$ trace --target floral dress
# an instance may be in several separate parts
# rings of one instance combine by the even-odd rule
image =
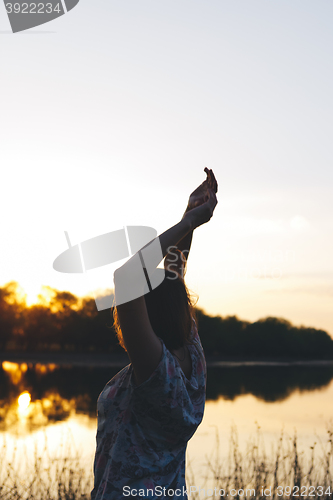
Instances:
[[[185,476],[185,455],[187,443],[195,432],[203,417],[205,402],[206,378],[206,365],[203,351],[195,323],[193,323],[192,336],[192,344],[187,344],[192,362],[192,371],[190,381],[186,378],[175,356],[169,351],[161,339],[163,350],[161,360],[149,379],[136,387],[133,380],[133,369],[130,363],[108,382],[99,397],[97,404],[98,413],[97,446],[94,464],[95,483],[90,500],[117,500],[136,497],[151,499],[187,499]]]

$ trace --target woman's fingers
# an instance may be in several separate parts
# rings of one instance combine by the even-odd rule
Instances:
[[[212,171],[206,167],[205,167],[204,171],[206,172],[207,177],[205,182],[207,183],[208,187],[208,188],[212,188],[212,178],[211,173]]]
[[[215,193],[216,193],[218,189],[218,185],[214,174],[212,170],[210,171],[211,173],[212,189],[213,189]]]
[[[210,189],[209,192],[209,199],[210,205],[212,208],[214,210],[218,202],[216,195],[214,190]]]
[[[206,204],[205,204],[207,208],[209,211],[209,216],[207,220],[207,221],[210,220],[213,215],[215,208],[218,202],[216,195],[214,191],[214,190],[209,188],[208,192],[208,196]]]
[[[216,196],[215,191],[208,186],[207,190],[207,194],[205,202],[199,206],[198,206],[187,212],[187,216],[191,222],[192,229],[194,229],[209,221],[212,217],[216,206],[218,202]]]
[[[196,190],[191,193],[188,204],[188,210],[199,207],[201,205],[209,201],[210,197],[209,191],[216,193],[217,191],[217,183],[216,179],[212,170],[205,167],[204,170],[207,176],[205,180]]]
[[[211,189],[209,189],[209,197],[207,203],[207,207],[209,210],[209,215],[207,219],[207,222],[212,218],[215,208],[218,202],[217,199],[215,192]]]
[[[218,185],[214,174],[212,170],[213,169],[207,169],[209,168],[205,167],[204,170],[207,175],[207,179],[206,180],[208,184],[209,188],[210,188],[216,193],[218,189]]]

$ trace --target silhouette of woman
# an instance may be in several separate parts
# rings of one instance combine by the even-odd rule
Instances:
[[[116,306],[114,310],[115,326],[120,343],[128,353],[131,363],[119,372],[104,388],[98,399],[98,417],[97,446],[94,464],[94,488],[91,494],[91,500],[119,500],[124,498],[175,499],[187,499],[185,476],[185,454],[187,443],[202,421],[205,403],[206,375],[206,364],[194,317],[194,307],[184,280],[187,259],[191,244],[193,230],[211,219],[216,205],[217,182],[212,171],[205,168],[207,178],[190,196],[187,208],[180,222],[175,225],[144,247],[149,247],[158,239],[164,258],[165,277],[162,283],[148,293],[144,291],[144,280],[142,280],[142,297],[120,304],[116,301],[130,286],[135,262],[143,262],[141,250],[114,272]],[[149,264],[149,269],[156,269],[156,273],[164,271],[156,268],[162,258],[152,255]],[[136,287],[142,274],[142,266],[140,274],[135,275]]]

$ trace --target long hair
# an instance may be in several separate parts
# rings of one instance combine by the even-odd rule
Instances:
[[[191,332],[195,318],[195,311],[194,307],[195,303],[185,283],[183,278],[176,273],[166,270],[165,273],[165,278],[160,285],[148,293],[144,295],[146,305],[149,318],[152,328],[156,335],[162,339],[168,350],[173,350],[182,347],[187,343],[192,343]],[[113,310],[114,326],[119,344],[126,350],[117,313],[116,306]]]

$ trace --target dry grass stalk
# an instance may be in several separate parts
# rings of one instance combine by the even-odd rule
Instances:
[[[262,434],[258,425],[255,436],[248,441],[245,452],[240,451],[236,426],[231,429],[228,459],[223,461],[220,457],[220,443],[218,433],[216,435],[216,448],[211,458],[207,458],[206,467],[200,479],[202,487],[223,489],[227,494],[233,487],[237,493],[233,495],[228,494],[229,499],[243,500],[250,498],[276,500],[333,500],[333,430],[327,430],[327,440],[324,444],[318,439],[311,448],[308,456],[298,450],[297,436],[289,437],[282,431],[277,443],[272,449],[270,456],[266,455]],[[91,467],[83,464],[80,455],[76,450],[71,438],[61,442],[55,455],[51,456],[45,435],[43,450],[37,448],[37,442],[33,454],[15,448],[9,452],[8,445],[4,440],[0,454],[0,500],[89,500],[92,483]],[[190,460],[187,465],[187,485],[198,485],[199,479],[194,476]],[[196,500],[213,497],[210,495],[192,493],[189,499]],[[315,453],[317,442],[321,445],[321,453]],[[267,491],[271,488],[272,496],[264,495],[263,490]],[[245,494],[246,490],[254,490],[256,494]]]

